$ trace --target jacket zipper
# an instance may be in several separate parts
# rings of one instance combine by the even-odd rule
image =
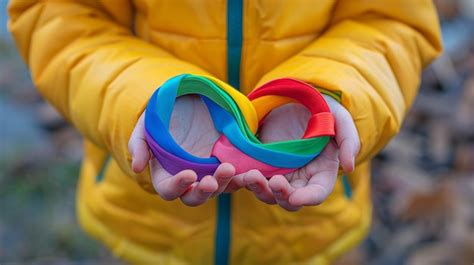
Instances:
[[[243,34],[243,28],[242,24],[243,14],[243,0],[228,0],[227,3],[227,77],[229,84],[235,88],[240,90],[240,74],[241,54]],[[215,264],[220,265],[224,265],[229,263],[229,257],[231,245],[231,194],[221,194],[217,200],[217,211],[215,247]]]
[[[96,176],[96,183],[101,183],[104,179],[105,172],[112,159],[111,155],[108,155],[104,160],[100,169],[97,175]]]

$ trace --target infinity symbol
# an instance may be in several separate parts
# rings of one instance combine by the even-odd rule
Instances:
[[[227,84],[215,78],[185,74],[174,77],[163,84],[152,96],[146,109],[145,118],[146,137],[149,146],[153,153],[165,170],[174,175],[185,169],[193,169],[197,174],[199,179],[207,175],[212,175],[220,163],[228,162],[235,166],[237,174],[253,169],[259,169],[265,176],[270,177],[276,174],[286,174],[304,166],[319,155],[329,141],[331,136],[335,136],[334,119],[323,97],[315,88],[301,81],[290,79],[277,79],[263,85],[255,90],[247,97]],[[210,158],[197,157],[188,153],[175,142],[169,131],[170,120],[176,98],[191,94],[198,94],[208,109],[215,128],[222,135],[214,144]],[[294,102],[303,104],[312,114],[302,139],[263,143],[256,136],[258,129],[264,121],[266,116],[274,109],[285,104]]]

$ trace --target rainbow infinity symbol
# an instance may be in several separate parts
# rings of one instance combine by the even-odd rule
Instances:
[[[253,169],[259,169],[265,177],[270,177],[276,174],[286,174],[304,166],[319,155],[335,133],[334,119],[325,100],[315,88],[301,81],[286,78],[274,80],[263,85],[252,92],[247,97],[229,85],[215,78],[187,74],[183,74],[170,79],[154,92],[147,106],[145,116],[146,138],[151,151],[166,171],[173,175],[188,168],[194,170],[200,179],[207,175],[212,175],[220,163],[228,162],[235,166],[237,174]],[[210,157],[206,158],[193,156],[177,144],[169,131],[170,120],[176,98],[183,95],[198,94],[208,109],[215,128],[221,135],[214,145]],[[264,143],[259,140],[256,135],[266,116],[274,109],[288,103],[299,103],[303,105],[311,112],[311,116],[302,139]]]

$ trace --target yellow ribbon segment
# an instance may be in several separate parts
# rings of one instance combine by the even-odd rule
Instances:
[[[254,135],[258,129],[258,118],[257,113],[254,107],[247,97],[239,91],[231,86],[220,80],[213,77],[205,76],[201,76],[211,80],[234,99],[247,123],[249,128]]]
[[[276,108],[289,103],[297,103],[297,101],[293,99],[284,96],[272,95],[269,95],[261,97],[252,100],[253,106],[256,112],[258,119],[259,122],[270,112]]]

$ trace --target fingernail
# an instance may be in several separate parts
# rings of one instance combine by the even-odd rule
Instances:
[[[350,162],[350,170],[348,171],[352,172],[354,170],[355,166],[355,162],[353,158],[352,158]]]
[[[181,180],[179,184],[180,186],[185,187],[189,186],[191,183],[190,181],[186,180]]]

